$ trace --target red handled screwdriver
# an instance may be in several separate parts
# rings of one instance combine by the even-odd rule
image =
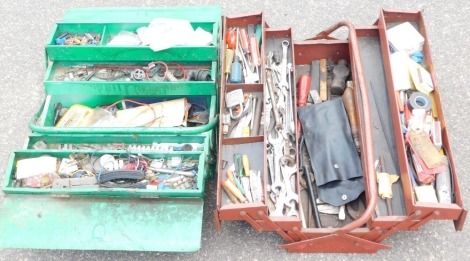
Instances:
[[[297,86],[297,92],[298,96],[297,101],[297,106],[300,107],[306,106],[307,102],[308,95],[310,90],[311,80],[311,76],[307,74],[302,74],[299,78]],[[297,138],[300,134],[301,128],[301,124],[299,119],[297,122]]]

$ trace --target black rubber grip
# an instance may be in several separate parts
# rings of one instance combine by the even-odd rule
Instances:
[[[99,175],[98,176],[98,182],[99,184],[110,181],[117,180],[132,180],[139,181],[145,178],[145,174],[143,171],[139,170],[117,170],[115,171],[110,171],[104,172]]]

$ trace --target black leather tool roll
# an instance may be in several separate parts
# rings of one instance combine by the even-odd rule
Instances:
[[[341,98],[298,108],[298,115],[302,125],[302,129],[318,189],[319,198],[323,201],[335,206],[340,206],[348,203],[356,199],[364,190],[363,176],[360,158],[356,151],[352,137],[348,118]]]

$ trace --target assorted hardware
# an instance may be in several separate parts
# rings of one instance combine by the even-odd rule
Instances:
[[[410,175],[417,201],[436,203],[454,203],[453,183],[445,148],[442,144],[442,128],[434,98],[434,86],[429,72],[424,68],[422,59],[416,59],[417,56],[423,56],[422,49],[424,39],[418,31],[409,23],[403,23],[386,31],[394,51],[391,55],[391,63],[394,82],[401,83],[395,86],[396,100],[399,108],[402,131],[406,146]],[[405,34],[411,37],[405,41],[397,36],[401,34]]]
[[[159,82],[188,81],[212,81],[211,72],[210,68],[208,67],[197,65],[184,65],[174,62],[167,63],[160,61],[152,62],[145,66],[133,65],[76,65],[69,67],[60,68],[56,69],[65,72],[61,74],[57,73],[54,79],[58,81],[155,81]]]
[[[39,188],[96,188],[100,187],[115,188],[132,188],[165,190],[166,189],[196,189],[197,165],[197,161],[186,159],[182,156],[172,156],[168,158],[152,159],[144,156],[129,153],[117,155],[105,154],[101,156],[96,156],[92,154],[77,154],[73,153],[67,158],[59,158],[46,155],[35,158],[30,158],[18,160],[15,175],[15,184],[20,187]]]
[[[209,113],[206,108],[197,104],[189,104],[186,98],[179,99],[160,102],[150,104],[128,99],[120,100],[110,105],[98,107],[94,109],[80,104],[75,104],[68,108],[64,108],[56,104],[55,117],[57,121],[53,123],[55,127],[167,127],[190,126],[196,126],[206,124],[209,120]]]
[[[49,142],[46,144],[43,140],[33,143],[32,148],[38,150],[52,149],[63,150],[121,150],[136,151],[143,152],[148,151],[152,152],[157,151],[199,151],[203,150],[203,145],[196,143],[186,143],[182,144],[178,143],[149,143],[135,144],[113,143],[104,144],[96,143],[95,144],[91,143],[55,143]]]
[[[222,115],[223,129],[223,134],[230,138],[256,136],[260,135],[260,128],[262,113],[262,95],[255,93],[244,93],[240,88],[226,94],[226,113]]]
[[[55,44],[58,45],[100,45],[101,37],[101,35],[99,34],[92,33],[76,34],[65,32],[64,32],[55,39]]]

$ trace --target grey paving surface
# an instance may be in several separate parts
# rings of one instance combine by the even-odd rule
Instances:
[[[307,38],[340,20],[348,20],[357,25],[370,25],[377,19],[380,7],[395,8],[424,9],[435,67],[440,84],[442,100],[454,153],[464,199],[470,200],[470,177],[467,172],[470,168],[469,154],[470,142],[468,129],[470,125],[469,107],[470,93],[468,75],[470,68],[468,61],[469,37],[468,33],[470,8],[466,0],[444,1],[422,1],[418,2],[405,0],[373,1],[362,0],[358,1],[319,0],[313,1],[214,1],[204,0],[172,1],[168,0],[150,1],[125,0],[103,1],[90,0],[70,1],[16,1],[0,1],[0,144],[0,171],[4,171],[10,152],[21,147],[29,132],[28,123],[33,114],[37,112],[44,97],[42,81],[44,76],[44,45],[54,22],[59,20],[67,9],[75,7],[108,6],[154,6],[214,4],[222,6],[224,14],[240,14],[262,10],[271,27],[289,26],[293,28],[296,40]],[[394,248],[371,255],[349,254],[289,254],[275,246],[283,242],[276,234],[254,232],[246,223],[224,223],[221,233],[215,232],[211,213],[215,206],[215,182],[211,181],[207,189],[201,251],[194,253],[161,253],[82,251],[18,250],[0,250],[0,260],[146,260],[155,259],[194,260],[290,260],[309,259],[332,260],[367,260],[371,259],[392,260],[469,260],[467,247],[470,242],[468,225],[463,232],[455,233],[451,221],[431,222],[416,232],[401,232],[384,241]]]

